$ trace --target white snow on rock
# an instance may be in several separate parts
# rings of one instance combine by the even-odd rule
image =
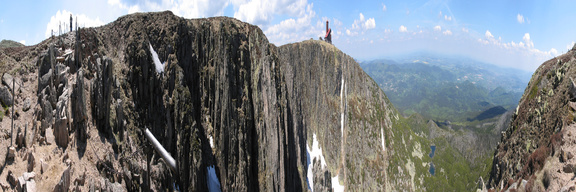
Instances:
[[[341,95],[340,93],[341,101],[341,108],[342,106],[341,113],[341,133],[343,139],[344,127],[344,101],[343,97],[345,84],[344,86],[344,78],[342,74],[341,87]]]
[[[340,185],[339,180],[337,174],[334,178],[333,176],[331,180],[333,191],[336,192],[343,192],[344,190],[344,186],[342,185]]]
[[[311,191],[313,191],[313,185],[314,187],[313,180],[313,171],[312,173],[313,167],[313,159],[316,158],[320,160],[321,164],[322,167],[326,167],[326,163],[325,159],[323,155],[317,139],[316,134],[313,134],[313,142],[312,149],[310,149],[307,144],[306,150],[307,148],[307,163],[308,167],[307,172],[307,180],[309,185],[308,186]]]
[[[381,128],[381,142],[384,152],[386,150],[385,146],[384,133],[383,128]]]
[[[209,136],[209,141],[211,148],[214,148],[213,139],[213,137],[211,136]]]
[[[156,70],[158,73],[162,73],[164,70],[164,69],[163,65],[159,59],[158,55],[153,48],[151,44],[149,44],[150,51],[152,54],[153,61],[155,65]]]
[[[209,166],[207,167],[208,175],[207,173],[208,186],[209,192],[221,192],[221,186],[219,181],[215,172],[214,166]]]

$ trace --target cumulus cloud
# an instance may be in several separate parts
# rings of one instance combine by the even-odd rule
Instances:
[[[523,37],[524,44],[529,48],[535,47],[534,46],[534,44],[530,38],[530,37],[529,33],[525,33],[525,35]]]
[[[485,33],[485,37],[488,39],[493,39],[494,37],[490,31],[488,29]]]
[[[375,19],[373,18],[371,18],[367,20],[366,21],[363,25],[363,28],[366,29],[371,29],[375,28],[376,24],[375,23]]]
[[[26,41],[25,40],[22,40],[18,42],[22,44],[25,45],[26,45]]]
[[[451,21],[452,19],[452,17],[450,16],[444,15],[444,19],[447,21]]]
[[[386,5],[382,3],[382,8],[383,6],[382,10],[384,11],[387,11],[387,6]]]
[[[442,31],[441,26],[438,25],[434,27],[434,31],[441,31],[441,29]]]
[[[446,30],[442,33],[445,35],[452,35],[452,32],[450,30]]]
[[[55,15],[53,15],[47,25],[45,33],[45,37],[47,38],[51,36],[53,31],[54,35],[58,35],[59,29],[64,33],[69,31],[70,27],[69,28],[70,22],[70,14],[72,14],[74,20],[73,27],[78,22],[79,27],[94,27],[104,25],[104,22],[101,21],[99,17],[94,18],[90,18],[83,14],[74,14],[66,10],[58,10]]]
[[[346,34],[350,36],[354,36],[359,34],[363,34],[366,30],[374,29],[376,27],[376,23],[374,18],[372,18],[366,19],[363,13],[359,13],[359,19],[354,20],[353,24],[352,24],[351,28],[346,30]]]
[[[462,28],[462,31],[466,33],[468,33],[470,31],[466,28]]]
[[[523,15],[519,14],[517,14],[517,19],[518,23],[523,24],[525,22],[524,17]]]
[[[233,5],[239,9],[234,13],[234,17],[244,21],[258,25],[265,25],[271,22],[275,15],[285,15],[291,17],[302,17],[306,14],[308,4],[307,0],[252,0],[248,1],[234,0],[232,1]],[[210,4],[214,1],[210,0],[205,0],[206,4]]]
[[[407,28],[405,26],[401,25],[399,28],[399,31],[402,32],[407,32]]]
[[[304,15],[295,19],[291,18],[286,19],[277,24],[268,27],[264,29],[264,32],[272,43],[283,44],[290,42],[303,40],[312,37],[324,37],[325,29],[325,23],[328,18],[323,18],[317,21],[315,27],[311,24],[313,19],[317,15],[313,10],[313,5],[311,4],[306,7],[306,11]],[[333,20],[331,28],[333,29],[331,33],[338,33],[334,30],[335,26],[337,28],[343,23],[337,20]],[[337,39],[333,35],[333,40]]]

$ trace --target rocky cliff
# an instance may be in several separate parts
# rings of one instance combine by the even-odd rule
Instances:
[[[416,190],[424,183],[414,184],[414,174],[408,174],[410,166],[389,168],[388,152],[395,149],[393,127],[400,118],[382,91],[351,57],[326,42],[312,40],[277,47],[270,43],[258,27],[230,18],[184,19],[167,12],[139,13],[121,17],[103,27],[83,29],[48,39],[34,46],[0,49],[0,57],[3,81],[0,91],[3,103],[2,146],[13,146],[0,151],[0,155],[7,157],[0,172],[3,189],[36,188],[43,190],[118,190],[122,188],[132,191],[148,188],[159,190],[178,188],[184,191],[204,191],[218,187],[223,191],[283,191],[330,190],[333,186],[349,190],[371,191],[394,190]],[[174,173],[144,137],[144,128],[149,129],[176,160],[179,169]],[[309,154],[316,141],[319,150]],[[14,88],[15,96],[12,104],[8,102]],[[12,133],[10,121],[14,117],[15,128]],[[404,165],[405,159],[394,161]],[[10,114],[13,104],[15,115]]]
[[[576,132],[576,126],[574,117],[576,109],[576,85],[574,81],[576,70],[576,46],[566,53],[543,63],[535,72],[525,91],[513,116],[512,121],[506,131],[502,133],[501,141],[497,147],[494,157],[488,186],[498,189],[516,189],[532,191],[549,191],[574,190],[575,185],[574,178],[574,171],[576,148],[574,136]]]

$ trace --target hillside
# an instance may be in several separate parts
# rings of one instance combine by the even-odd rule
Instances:
[[[124,16],[102,27],[85,28],[48,39],[36,45],[15,49],[0,49],[2,80],[0,96],[3,103],[0,136],[1,150],[0,184],[5,191],[33,187],[41,191],[101,190],[112,191],[138,191],[150,188],[154,190],[208,191],[218,188],[223,191],[317,191],[330,189],[352,191],[436,191],[469,190],[476,187],[475,182],[487,167],[470,167],[466,162],[466,157],[448,144],[450,138],[433,122],[418,116],[406,118],[399,114],[379,87],[352,58],[326,42],[311,40],[277,47],[269,42],[261,30],[256,26],[230,18],[183,19],[168,12],[138,13]],[[176,162],[176,171],[154,150],[144,135],[147,127]],[[435,146],[434,156],[430,156],[431,146]],[[10,102],[12,89],[16,99]],[[11,131],[11,118],[16,128]]]
[[[0,48],[19,47],[21,47],[25,46],[21,43],[15,41],[3,39],[4,40],[0,41]]]
[[[428,118],[440,121],[465,121],[473,118],[482,112],[497,106],[501,106],[508,110],[515,109],[528,80],[521,77],[522,71],[509,69],[502,69],[492,65],[481,63],[468,59],[454,58],[429,55],[415,55],[410,59],[401,59],[399,63],[391,60],[377,60],[360,63],[363,68],[379,85],[389,97],[393,104],[406,115],[418,113]]]
[[[573,190],[575,186],[574,179],[574,165],[576,161],[573,157],[576,152],[575,142],[576,126],[574,117],[576,109],[576,85],[573,80],[576,73],[575,61],[576,46],[566,53],[543,63],[533,75],[525,91],[513,116],[511,124],[503,134],[495,152],[488,186],[497,189],[515,189],[533,191],[550,191]]]

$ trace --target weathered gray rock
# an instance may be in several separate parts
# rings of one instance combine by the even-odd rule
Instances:
[[[17,130],[16,144],[18,147],[19,148],[25,147],[25,142],[24,133],[23,131],[19,126]]]
[[[41,172],[42,174],[48,171],[49,167],[49,164],[42,159],[40,161]]]
[[[30,98],[26,98],[24,101],[22,110],[24,111],[28,111],[31,107],[31,102],[32,102]]]
[[[8,154],[8,158],[13,158],[11,159],[15,158],[16,154],[16,148],[14,146],[10,146],[12,147],[9,147]]]
[[[27,166],[27,170],[28,172],[32,172],[34,170],[35,164],[35,156],[33,152],[33,150],[29,150],[28,153]]]
[[[8,87],[1,85],[0,86],[0,101],[1,101],[3,105],[8,106],[12,106],[14,101],[11,93]]]
[[[61,96],[59,97],[56,110],[56,118],[54,124],[54,134],[56,142],[57,145],[61,147],[66,148],[68,144],[69,140],[69,118],[67,107],[69,98],[67,93],[69,89],[64,89],[64,90]]]
[[[42,90],[46,87],[50,85],[52,85],[53,81],[53,73],[52,69],[49,69],[44,75],[40,76],[40,77],[38,81],[38,90]]]
[[[68,144],[69,140],[68,133],[68,119],[64,117],[65,118],[61,118],[57,119],[56,120],[54,124],[54,137],[56,144],[60,147],[66,148]]]
[[[4,73],[4,74],[2,77],[2,83],[7,86],[10,90],[10,91],[14,91],[15,94],[18,94],[20,90],[21,84],[22,86],[22,81],[19,79],[14,77],[8,73]],[[15,87],[13,88],[12,86],[14,85]]]
[[[36,177],[36,173],[34,172],[27,172],[23,173],[23,176],[24,180],[28,181],[30,180],[34,180]]]
[[[73,130],[77,131],[79,139],[83,142],[85,142],[87,138],[87,130],[88,126],[85,126],[85,122],[87,118],[86,106],[86,102],[84,92],[84,77],[83,72],[81,68],[77,73],[76,79],[76,83],[73,89],[71,106],[72,104],[72,116],[74,124]]]
[[[55,143],[55,135],[52,128],[48,128],[45,133],[46,135],[46,143],[47,145],[51,145]]]
[[[25,186],[26,192],[35,192],[37,191],[36,184],[35,180],[28,180],[27,182],[26,180],[26,184]]]
[[[48,98],[48,96],[44,96],[40,103],[42,111],[41,120],[41,129],[44,130],[53,125],[53,108]],[[49,88],[45,88],[45,90],[47,89]]]
[[[68,191],[68,190],[70,186],[70,179],[71,175],[70,171],[70,167],[67,167],[62,174],[61,178],[59,182],[55,187],[54,190],[55,192],[64,191]]]
[[[7,179],[10,184],[10,185],[15,186],[18,184],[18,182],[17,184],[18,180],[16,176],[15,176],[11,170],[8,170],[8,172]]]
[[[19,176],[21,177],[18,177],[18,184],[16,186],[17,191],[22,192],[24,191],[26,183],[26,181],[23,176]]]

